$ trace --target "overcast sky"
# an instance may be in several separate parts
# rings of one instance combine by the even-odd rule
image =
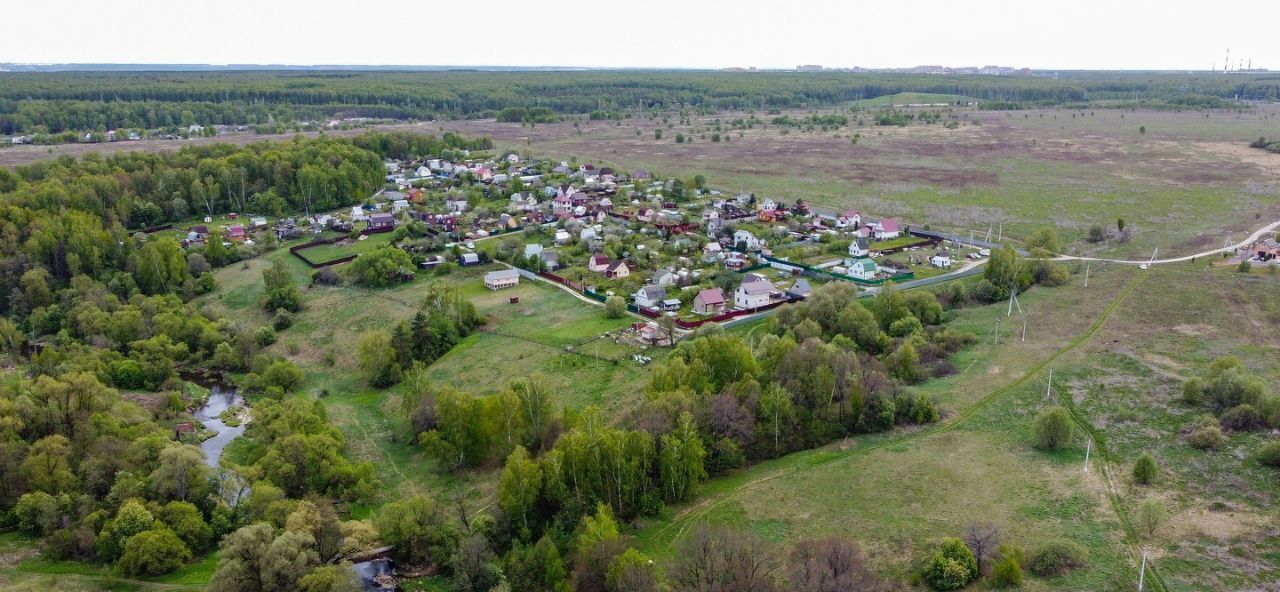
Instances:
[[[1254,66],[1280,69],[1280,0],[1250,0],[1210,3],[1181,0],[1081,0],[1053,3],[1036,0],[963,2],[951,0],[876,1],[632,0],[480,0],[445,2],[376,2],[317,0],[11,0],[0,10],[5,24],[0,35],[0,63],[167,63],[462,65],[716,68],[732,66],[775,68],[817,63],[828,67],[900,67],[930,64],[954,66],[999,65],[1051,69],[1196,69],[1221,68],[1228,48],[1235,68],[1238,58],[1252,59]]]

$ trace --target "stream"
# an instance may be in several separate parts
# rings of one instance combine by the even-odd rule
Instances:
[[[225,448],[233,439],[241,435],[246,430],[246,424],[242,423],[236,427],[227,426],[219,417],[222,412],[232,406],[244,406],[244,399],[232,388],[219,385],[213,385],[209,396],[204,406],[193,415],[207,429],[217,434],[199,444],[204,452],[207,464],[215,470],[219,469],[219,462]]]
[[[220,418],[220,414],[228,408],[246,405],[243,397],[239,395],[234,387],[217,384],[209,385],[210,394],[204,405],[194,413],[194,417],[209,431],[215,432],[214,436],[203,441],[200,446],[204,453],[207,464],[215,470],[219,470],[219,461],[227,445],[233,440],[244,433],[247,423],[243,423],[235,427],[228,426]],[[363,589],[368,592],[379,592],[391,589],[382,586],[374,579],[380,576],[394,575],[394,568],[391,559],[376,559],[355,564],[353,568],[360,579]]]

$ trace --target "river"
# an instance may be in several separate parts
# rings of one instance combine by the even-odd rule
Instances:
[[[220,414],[225,410],[234,406],[244,406],[244,399],[232,388],[214,384],[205,405],[193,415],[207,429],[217,434],[203,441],[200,446],[204,452],[207,463],[216,470],[219,468],[219,462],[225,448],[233,439],[241,435],[246,430],[246,424],[242,422],[239,426],[234,427],[226,425],[220,418]]]

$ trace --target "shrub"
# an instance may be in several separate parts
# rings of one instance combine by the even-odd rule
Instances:
[[[1149,484],[1153,482],[1158,472],[1158,466],[1156,461],[1153,456],[1148,453],[1144,453],[1139,456],[1134,465],[1132,473],[1135,481],[1140,484]]]
[[[261,347],[265,347],[273,344],[276,340],[276,335],[275,330],[268,326],[264,326],[257,329],[254,334],[254,340],[257,345]]]
[[[1076,543],[1068,541],[1053,541],[1042,546],[1033,553],[1028,563],[1031,572],[1042,577],[1047,577],[1063,575],[1074,569],[1084,567],[1087,563],[1088,554],[1086,549]]]
[[[1258,460],[1262,465],[1274,468],[1280,468],[1280,441],[1273,441],[1264,445],[1260,450],[1257,456]]]
[[[119,561],[119,568],[127,575],[140,575],[157,576],[174,571],[192,557],[190,550],[169,528],[161,527],[146,531],[129,538],[124,545],[124,550]]]
[[[992,585],[996,588],[1004,588],[1019,587],[1023,582],[1024,576],[1022,567],[1023,553],[1021,549],[1014,547],[1003,545],[1000,548],[998,557],[992,568]]]
[[[1202,379],[1198,378],[1193,378],[1184,382],[1182,397],[1184,402],[1188,404],[1197,406],[1202,404],[1204,399],[1204,387]]]
[[[1188,444],[1194,448],[1201,450],[1210,450],[1219,448],[1226,443],[1226,438],[1221,429],[1215,425],[1210,425],[1195,429],[1188,437]]]
[[[1149,537],[1154,536],[1156,531],[1165,521],[1168,515],[1163,502],[1157,499],[1147,499],[1141,503],[1136,513],[1134,521],[1136,527],[1142,531]]]
[[[1070,416],[1067,410],[1060,406],[1054,406],[1040,412],[1036,417],[1034,423],[1034,441],[1036,447],[1045,450],[1056,450],[1066,445],[1071,439],[1074,427]]]
[[[272,325],[275,331],[280,331],[285,330],[291,326],[293,322],[293,313],[286,309],[277,309],[273,318]]]
[[[1250,431],[1261,429],[1264,423],[1262,416],[1254,406],[1247,404],[1242,404],[1232,408],[1222,415],[1221,420],[1221,426],[1227,430],[1236,431]]]
[[[943,540],[925,569],[924,576],[927,583],[936,590],[955,590],[963,587],[976,578],[978,574],[976,558],[963,541],[957,538],[948,538]]]
[[[614,319],[621,318],[625,315],[627,309],[625,300],[618,296],[611,296],[605,300],[604,311],[606,318]]]

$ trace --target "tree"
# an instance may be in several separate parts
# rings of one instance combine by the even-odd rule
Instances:
[[[708,592],[720,590],[739,592],[771,592],[779,588],[774,580],[779,568],[771,548],[761,539],[752,533],[721,526],[699,524],[694,531],[677,545],[673,563],[669,566],[668,574],[673,590],[677,592]]]
[[[681,144],[685,142],[685,136],[681,133],[677,133],[675,139],[675,140],[677,144]]]
[[[1145,485],[1152,483],[1157,475],[1158,471],[1158,466],[1154,457],[1151,454],[1143,452],[1135,462],[1132,473],[1135,482]]]
[[[1167,512],[1163,502],[1158,499],[1151,498],[1143,501],[1139,506],[1135,515],[1134,523],[1137,528],[1149,537],[1153,537],[1158,529],[1167,520]]]
[[[455,526],[446,519],[443,510],[435,500],[420,494],[386,504],[373,519],[382,542],[396,547],[396,555],[400,560],[413,564],[433,563],[438,566],[446,565],[458,543],[460,536]]]
[[[199,447],[174,442],[160,451],[158,467],[151,473],[150,480],[158,498],[166,501],[171,500],[186,501],[203,498],[208,489],[209,468],[205,461],[204,453]]]
[[[1094,224],[1090,226],[1088,233],[1088,242],[1097,243],[1103,242],[1106,238],[1106,233],[1103,227],[1099,224]]]
[[[943,540],[926,566],[924,576],[927,583],[937,591],[955,590],[963,587],[978,577],[977,562],[972,552],[961,539],[954,538],[948,538]]]
[[[889,589],[887,583],[881,580],[874,572],[857,544],[840,536],[831,536],[819,539],[803,540],[794,547],[789,558],[786,572],[790,590],[798,592],[877,592]]]
[[[171,501],[157,511],[157,518],[163,522],[189,549],[195,552],[203,551],[211,542],[213,535],[212,529],[205,521],[198,508],[192,503],[181,501]]]
[[[1053,227],[1042,227],[1033,232],[1025,241],[1028,250],[1037,249],[1043,249],[1052,253],[1057,253],[1060,249],[1060,242],[1057,230]]]
[[[281,261],[278,259],[273,261],[270,267],[263,270],[264,291],[266,296],[263,306],[268,311],[286,310],[290,312],[298,312],[301,308],[301,296],[297,286],[292,276],[285,268]]]
[[[1057,450],[1069,443],[1073,435],[1074,425],[1068,411],[1060,406],[1054,406],[1041,411],[1034,420],[1034,445],[1038,448],[1045,450]]]
[[[512,592],[569,592],[568,574],[561,555],[554,542],[545,535],[534,545],[516,544],[506,558],[505,574]]]
[[[301,532],[285,531],[271,542],[261,560],[261,582],[263,592],[286,592],[298,589],[298,582],[319,563],[319,557],[315,549],[315,541],[309,533]]]
[[[323,565],[312,570],[298,581],[299,591],[304,592],[360,592],[364,590],[363,584],[351,565],[345,562],[335,565]]]
[[[369,383],[375,387],[386,387],[398,383],[402,377],[402,370],[397,361],[397,354],[391,343],[391,338],[387,332],[379,330],[373,330],[363,334],[358,343],[358,355],[360,367]]]
[[[455,589],[464,592],[487,592],[502,580],[501,570],[496,563],[497,559],[485,537],[479,534],[472,534],[462,539],[450,561]]]
[[[412,259],[405,251],[393,246],[385,246],[359,256],[350,266],[350,271],[356,282],[363,286],[375,288],[388,286],[407,279],[411,279],[414,272],[414,267]]]
[[[659,457],[659,467],[664,499],[671,503],[685,500],[691,495],[695,484],[707,476],[703,464],[706,453],[691,415],[684,413],[680,417],[678,426],[673,432],[662,436]]]
[[[996,525],[989,523],[982,524],[972,523],[966,526],[962,535],[962,539],[965,544],[972,552],[976,562],[978,575],[988,572],[991,567],[989,561],[1000,545],[1000,529]]]
[[[222,540],[218,564],[210,584],[210,592],[253,592],[263,590],[262,581],[261,565],[267,550],[274,538],[273,528],[269,523],[259,522],[235,531]]]
[[[659,580],[656,568],[653,561],[649,559],[642,553],[632,548],[628,549],[616,557],[609,566],[606,575],[606,582],[609,592],[658,592],[659,588],[658,584]]]
[[[22,465],[23,471],[29,485],[34,490],[55,494],[68,490],[74,482],[75,478],[71,471],[69,461],[71,454],[70,442],[65,436],[55,434],[40,439],[32,444]]]
[[[1116,224],[1118,232],[1124,232],[1126,225],[1124,218],[1117,218]]]
[[[596,514],[583,517],[575,542],[576,555],[573,573],[575,585],[574,592],[604,592],[608,589],[606,581],[608,568],[615,557],[623,551],[623,547],[616,523],[609,506],[602,503],[596,505]]]
[[[607,318],[613,319],[622,318],[625,314],[627,309],[625,300],[618,296],[614,295],[607,298],[604,307],[604,313]]]
[[[139,533],[131,537],[125,542],[123,551],[118,564],[121,570],[127,575],[159,576],[174,571],[193,556],[187,546],[170,530],[164,526]]]
[[[773,384],[766,389],[760,398],[759,409],[760,418],[759,425],[762,431],[772,443],[774,456],[779,456],[783,453],[782,436],[784,431],[790,435],[792,426],[795,420],[795,414],[791,394],[785,389],[779,385]]]
[[[663,130],[659,128],[655,128],[654,133],[655,140],[662,140]]]
[[[524,532],[528,533],[529,526],[528,517],[541,492],[542,478],[541,467],[529,455],[524,446],[517,446],[507,459],[504,468],[499,489],[499,505],[508,516],[518,516]]]

